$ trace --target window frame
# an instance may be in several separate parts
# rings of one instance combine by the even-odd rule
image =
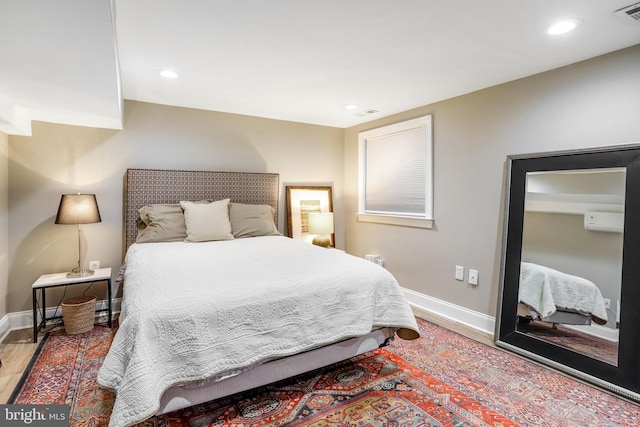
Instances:
[[[358,221],[421,228],[432,228],[434,220],[433,211],[433,202],[434,198],[433,187],[433,150],[432,115],[426,115],[420,117],[388,125],[365,131],[359,132],[358,139],[358,208],[357,217]],[[367,139],[382,138],[413,130],[420,127],[424,127],[425,142],[425,210],[424,214],[408,215],[398,215],[374,213],[368,213],[365,208],[366,204]]]

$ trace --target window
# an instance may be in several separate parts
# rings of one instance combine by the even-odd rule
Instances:
[[[433,173],[432,150],[432,117],[428,115],[423,117],[359,133],[359,206],[358,217],[359,221],[374,222],[425,228],[431,228],[433,224]]]

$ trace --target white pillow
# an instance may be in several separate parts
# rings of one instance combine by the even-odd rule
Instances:
[[[199,204],[187,201],[181,201],[180,204],[184,211],[184,213],[187,235],[185,242],[197,242],[234,239],[229,218],[229,209],[228,207],[230,199],[225,199],[206,204]]]

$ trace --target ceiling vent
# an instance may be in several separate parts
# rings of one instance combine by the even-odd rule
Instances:
[[[616,11],[615,14],[619,16],[627,22],[630,23],[640,24],[640,2],[635,4],[631,5]]]
[[[368,109],[354,114],[354,116],[363,117],[368,115],[375,114],[379,112],[379,110],[372,109]]]

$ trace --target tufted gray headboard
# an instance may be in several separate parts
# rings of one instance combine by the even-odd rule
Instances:
[[[145,169],[127,169],[124,184],[123,241],[125,254],[131,244],[135,242],[140,208],[148,204],[169,203],[178,203],[183,200],[220,199],[230,198],[232,202],[252,204],[265,204],[274,207],[274,221],[278,224],[279,186],[279,173],[225,172]]]

